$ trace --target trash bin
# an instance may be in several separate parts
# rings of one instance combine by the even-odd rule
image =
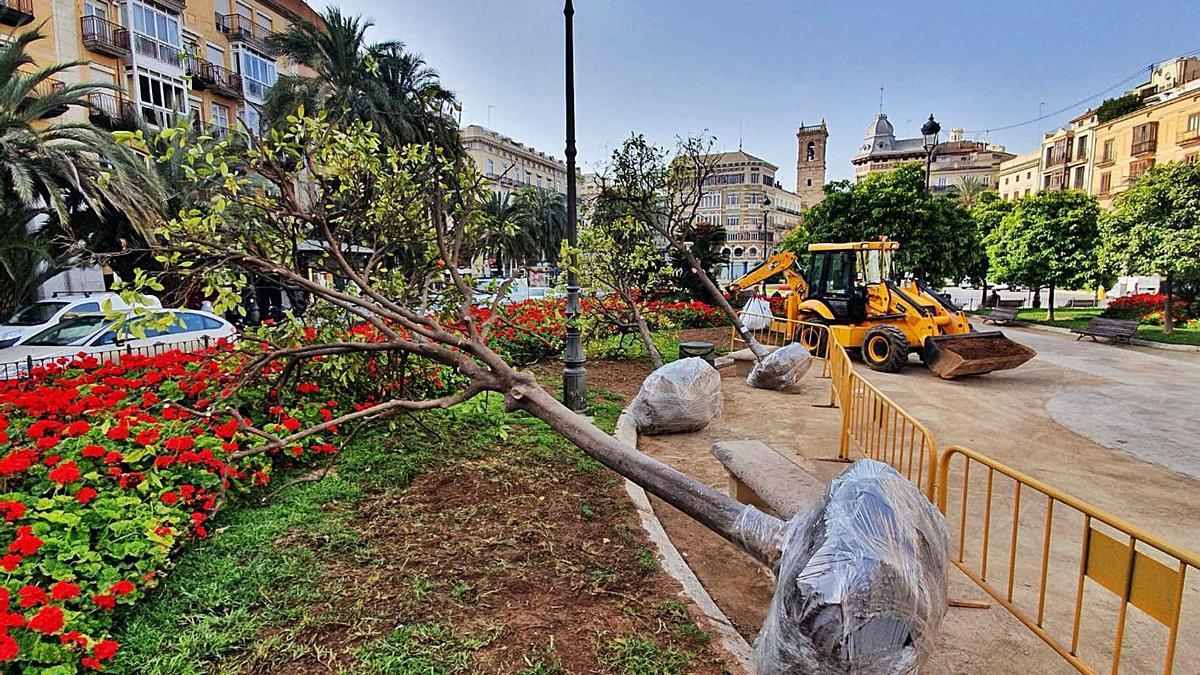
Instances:
[[[715,366],[714,362],[715,356],[715,346],[711,343],[700,341],[681,342],[678,351],[678,357],[681,359],[692,357],[698,357],[702,359],[711,366]]]

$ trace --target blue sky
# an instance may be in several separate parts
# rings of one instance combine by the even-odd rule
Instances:
[[[852,176],[850,161],[878,107],[881,85],[884,108],[900,136],[914,136],[931,111],[945,128],[990,129],[1037,118],[1042,101],[1046,115],[1116,84],[1153,62],[1200,49],[1196,0],[1134,3],[1062,0],[990,0],[986,2],[819,2],[679,0],[576,0],[576,83],[579,160],[584,170],[592,170],[633,130],[657,143],[672,144],[676,136],[709,132],[723,149],[736,149],[741,136],[745,150],[779,165],[784,187],[794,187],[796,126],[825,119],[830,130],[828,178]],[[563,22],[561,0],[339,0],[339,7],[374,19],[371,40],[399,39],[426,58],[463,102],[462,122],[484,124],[561,158],[563,154]],[[1040,128],[1062,124],[1087,106],[1014,129],[970,135],[1021,153],[1035,148]]]

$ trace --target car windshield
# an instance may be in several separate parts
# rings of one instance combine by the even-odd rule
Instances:
[[[67,306],[66,302],[37,302],[20,310],[9,319],[8,325],[29,326],[37,325],[49,322],[58,311]]]
[[[69,318],[33,336],[25,344],[33,346],[66,346],[80,344],[110,320],[101,314],[96,316],[85,316]]]

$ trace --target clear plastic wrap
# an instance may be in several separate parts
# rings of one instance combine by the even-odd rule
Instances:
[[[916,673],[928,657],[947,606],[947,534],[943,518],[915,486],[887,465],[873,460],[859,460],[833,482],[823,503],[783,524],[749,506],[738,523],[744,543],[780,542],[779,556],[775,566],[777,584],[768,615],[756,642],[756,663],[760,674],[851,675],[893,675]]]
[[[800,389],[800,381],[811,365],[812,358],[808,350],[798,343],[791,343],[776,350],[754,365],[747,378],[747,383],[753,387],[789,393],[798,393]]]
[[[639,433],[650,435],[696,431],[703,428],[720,415],[722,408],[721,378],[719,372],[700,358],[694,357],[674,361],[656,370],[647,377],[628,411],[635,422]]]
[[[759,297],[755,297],[747,302],[739,316],[740,321],[747,330],[754,331],[762,330],[768,328],[771,322],[772,311],[768,301]]]

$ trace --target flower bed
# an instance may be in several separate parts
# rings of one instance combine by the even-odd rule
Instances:
[[[1108,318],[1127,320],[1137,320],[1144,323],[1161,324],[1166,300],[1165,295],[1160,293],[1156,294],[1144,293],[1115,298],[1110,301],[1102,316]],[[1183,300],[1177,299],[1173,307],[1175,319],[1182,323],[1186,321],[1187,303]]]
[[[7,576],[0,592],[0,662],[27,672],[70,673],[82,668],[100,670],[120,646],[106,637],[116,611],[134,603],[158,582],[182,541],[208,535],[207,521],[227,496],[269,481],[272,467],[283,455],[292,458],[335,450],[315,435],[279,454],[248,457],[235,466],[226,462],[247,440],[235,420],[193,417],[180,407],[202,407],[229,382],[243,356],[223,345],[202,353],[170,352],[151,357],[131,356],[101,365],[92,356],[37,369],[29,380],[0,382],[0,541],[8,544],[0,563]],[[309,383],[287,409],[276,405],[255,419],[271,432],[284,432],[312,424],[331,414],[334,402],[324,400],[317,385]]]

